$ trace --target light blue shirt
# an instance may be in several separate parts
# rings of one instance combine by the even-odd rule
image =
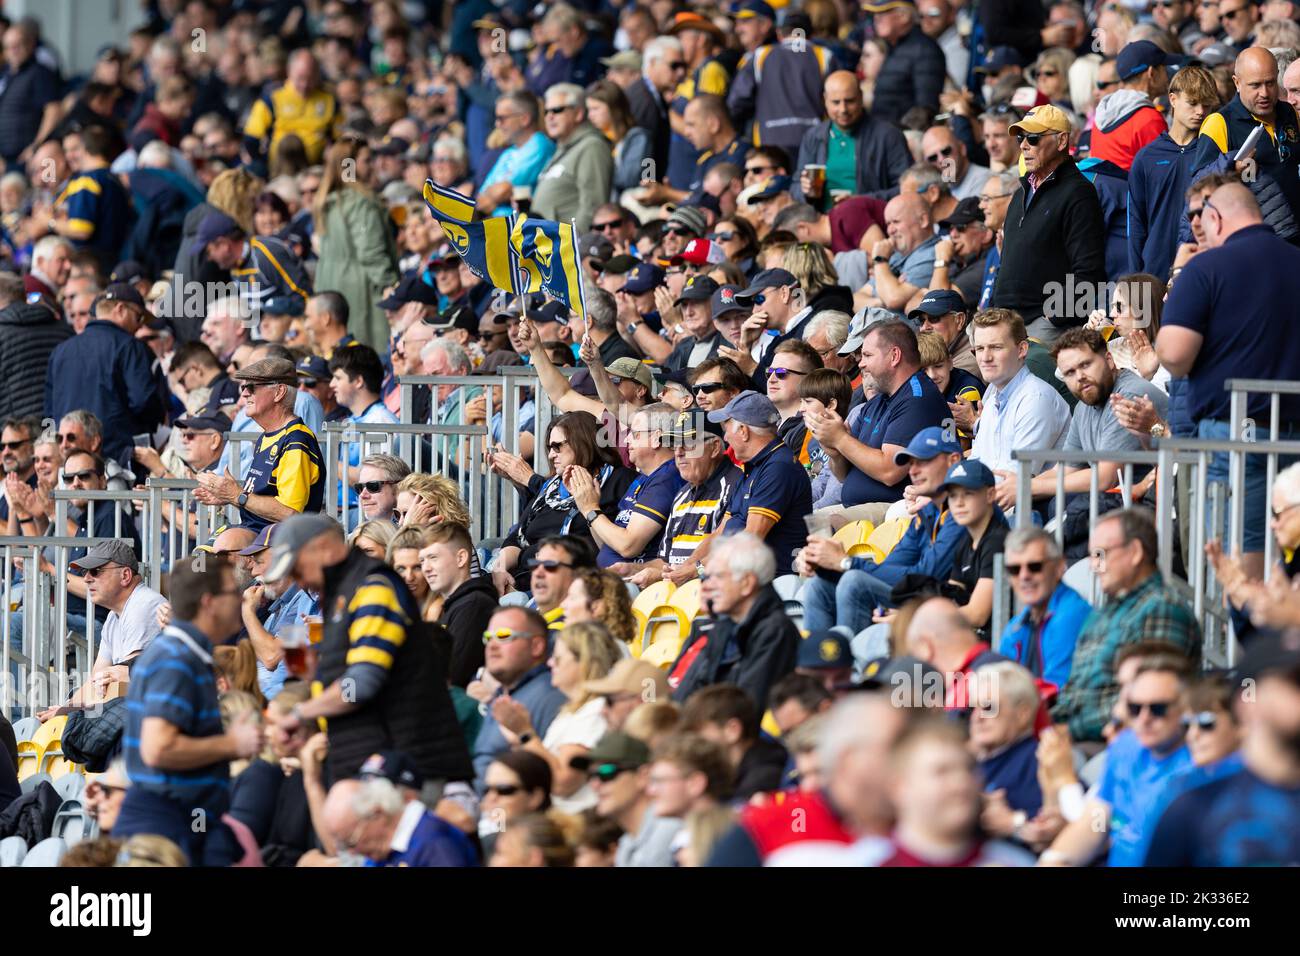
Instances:
[[[984,396],[981,415],[977,421],[970,457],[981,461],[992,470],[1018,471],[1018,464],[1012,460],[1012,451],[1047,448],[1060,449],[1072,421],[1068,405],[1052,387],[1037,377],[1025,366],[1003,388],[989,383]],[[1034,474],[1045,470],[1046,464],[1035,463]]]
[[[499,157],[483,181],[483,188],[502,182],[509,182],[515,186],[535,187],[541,172],[555,151],[557,145],[540,131],[535,133],[523,146],[509,146]],[[510,215],[514,209],[508,204],[504,204],[493,210],[496,216]]]
[[[272,635],[278,635],[281,629],[292,624],[304,624],[309,616],[314,616],[320,613],[319,601],[309,593],[293,584],[290,589],[273,601],[268,610],[268,615],[262,626]],[[270,701],[283,688],[288,676],[287,666],[283,658],[274,670],[270,670],[259,660],[257,664],[257,677],[263,696]]]
[[[318,399],[311,393],[298,389],[295,399],[294,412],[320,441],[324,416],[323,409]],[[228,442],[223,450],[221,459],[215,470],[220,474],[229,469],[236,479],[242,481],[248,470],[253,454],[253,442],[241,443],[239,468],[237,472],[231,466],[231,447]],[[262,432],[263,428],[251,419],[242,409],[233,420],[231,431],[236,432]]]

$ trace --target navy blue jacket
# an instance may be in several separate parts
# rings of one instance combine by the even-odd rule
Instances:
[[[1122,168],[1111,162],[1090,157],[1078,162],[1079,171],[1093,184],[1102,208],[1105,231],[1105,268],[1108,279],[1113,281],[1128,273],[1127,203],[1128,199],[1127,174]]]
[[[51,354],[45,384],[45,414],[57,421],[72,410],[85,409],[97,416],[103,427],[102,455],[129,466],[134,434],[151,434],[164,419],[164,382],[147,345],[109,321],[96,319],[89,322],[82,333],[60,344]]]
[[[1191,181],[1192,164],[1196,154],[1196,138],[1185,146],[1179,146],[1166,132],[1136,153],[1128,178],[1128,271],[1149,273],[1164,280],[1170,272],[1179,241],[1179,223],[1185,204],[1185,193]]]

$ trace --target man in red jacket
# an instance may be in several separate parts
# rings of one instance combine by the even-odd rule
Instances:
[[[1139,150],[1159,137],[1168,128],[1165,119],[1152,102],[1165,93],[1169,87],[1165,53],[1151,41],[1140,40],[1127,44],[1119,53],[1116,62],[1120,88],[1102,98],[1097,107],[1090,143],[1090,156],[1113,163],[1127,172]]]

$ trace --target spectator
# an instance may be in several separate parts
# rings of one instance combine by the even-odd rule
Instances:
[[[782,601],[771,584],[776,575],[774,552],[751,532],[736,532],[720,538],[710,551],[701,576],[703,585],[701,593],[708,617],[696,620],[670,673],[674,699],[684,702],[703,687],[721,683],[733,684],[747,692],[759,708],[765,709],[770,685],[793,669],[797,652],[798,631],[782,611]],[[743,649],[739,654],[729,648]]]
[[[1210,211],[1201,213],[1208,249],[1188,262],[1170,295],[1155,344],[1160,363],[1173,377],[1187,377],[1187,409],[1202,439],[1228,439],[1233,432],[1224,383],[1228,378],[1261,378],[1284,380],[1300,376],[1300,352],[1295,341],[1274,324],[1260,324],[1253,318],[1274,295],[1288,295],[1298,277],[1290,269],[1297,264],[1294,250],[1263,225],[1259,207],[1245,186],[1233,183],[1220,186],[1207,201]],[[1249,575],[1262,578],[1267,493],[1264,456],[1248,455],[1246,461],[1244,552]],[[1290,395],[1279,398],[1282,421],[1277,423],[1279,441],[1293,437],[1296,406]],[[1228,457],[1214,454],[1208,472],[1210,482],[1228,482]],[[1267,395],[1248,396],[1246,414],[1260,421],[1268,419]],[[1257,264],[1266,262],[1271,266],[1261,271]],[[1212,537],[1220,536],[1217,529],[1209,529]],[[1291,462],[1283,457],[1280,468]]]
[[[792,154],[797,152],[806,133],[820,122],[824,114],[823,87],[834,64],[834,55],[829,48],[809,39],[807,26],[799,20],[786,18],[779,29],[779,43],[775,37],[743,54],[725,102],[736,125],[742,129],[752,121],[751,137],[754,141],[781,148]]]
[[[1157,538],[1152,520],[1143,512],[1125,509],[1104,514],[1092,529],[1089,553],[1102,590],[1109,600],[1088,617],[1077,639],[1070,675],[1052,712],[1055,720],[1068,723],[1074,741],[1100,741],[1118,688],[1116,680],[1116,655],[1125,645],[1154,640],[1166,642],[1195,661],[1200,653],[1200,628],[1187,605],[1164,579],[1158,568]]]
[[[787,446],[777,438],[779,414],[770,399],[746,390],[721,409],[707,413],[709,421],[724,425],[724,437],[738,461],[743,462],[745,474],[729,502],[722,526],[724,534],[747,532],[765,543],[775,558],[775,568],[769,578],[792,572],[793,552],[803,538],[802,516],[811,510],[811,491],[808,477]],[[697,551],[697,563],[704,554]]]
[[[241,614],[244,626],[256,658],[257,685],[260,692],[267,700],[277,699],[289,675],[284,659],[284,649],[279,639],[280,631],[292,626],[301,627],[320,614],[320,600],[288,579],[270,583],[260,583],[268,568],[271,556],[271,534],[277,525],[268,525],[245,547],[237,553],[247,561],[247,569],[255,582],[243,592]]]
[[[322,433],[324,417],[323,408],[313,393],[296,387],[292,402],[293,412],[314,435]],[[223,450],[221,461],[216,470],[237,472],[247,478],[254,456],[254,443],[246,442],[239,450],[239,458],[237,462],[232,461],[232,448],[229,442]],[[259,363],[266,359],[273,359],[292,363],[292,353],[282,345],[267,343],[252,348],[248,355],[248,365]],[[253,405],[246,402],[231,424],[231,430],[237,432],[260,432],[264,429],[251,415]],[[298,386],[300,379],[295,370],[293,384]],[[236,300],[222,300],[229,303]]]
[[[1066,327],[1082,324],[1086,315],[1074,315],[1074,297],[1065,291],[1068,283],[1070,289],[1098,288],[1105,279],[1105,234],[1101,208],[1095,189],[1085,180],[1067,151],[1072,125],[1068,115],[1051,105],[1037,107],[1009,128],[1021,145],[1026,172],[1020,191],[1013,195],[1004,218],[1000,263],[991,303],[996,307],[1016,311],[1026,318],[1030,333],[1047,345]],[[1033,204],[1042,189],[1052,198]]]
[[[614,53],[604,35],[589,33],[582,16],[577,9],[565,3],[559,3],[549,8],[541,20],[540,27],[547,44],[538,57],[527,68],[528,87],[539,96],[561,82],[582,88],[599,79],[604,72],[599,60]]]
[[[1139,866],[1143,860],[1137,854],[1141,837],[1140,828],[1158,795],[1161,783],[1191,764],[1191,756],[1184,740],[1183,716],[1187,709],[1186,662],[1177,658],[1156,659],[1140,666],[1128,694],[1127,709],[1130,726],[1111,741],[1099,789],[1088,800],[1084,815],[1070,823],[1039,860],[1046,864],[1084,866],[1103,849],[1109,837],[1108,866]]]
[[[1024,321],[1017,312],[996,308],[975,314],[972,342],[982,379],[987,383],[978,418],[973,418],[968,405],[960,401],[949,406],[958,426],[974,433],[971,455],[996,472],[1018,472],[1018,465],[1011,456],[1015,448],[1059,448],[1071,423],[1068,405],[1048,385],[1032,373],[1027,364],[1029,341]]]
[[[612,181],[613,195],[618,196],[625,191],[641,185],[648,168],[647,163],[652,161],[653,147],[649,132],[634,125],[626,95],[620,87],[611,80],[605,79],[592,84],[587,90],[586,103],[589,119],[596,128],[611,141],[614,170]]]
[[[953,197],[959,201],[976,198],[991,173],[988,168],[972,162],[968,157],[965,143],[948,126],[933,126],[926,131],[922,140],[922,152],[926,162],[941,171],[944,181],[951,184],[950,190]]]
[[[562,868],[574,866],[575,850],[570,844],[567,830],[572,830],[571,817],[556,812],[548,814],[530,814],[516,818],[505,830],[495,844],[495,851],[488,865],[494,867]]]
[[[60,115],[59,101],[60,81],[56,71],[41,63],[36,55],[38,32],[25,23],[17,23],[4,30],[3,42],[5,67],[0,86],[0,155],[11,168],[52,130]]]
[[[36,465],[35,441],[40,435],[40,421],[33,418],[8,418],[0,429],[0,466],[4,473],[4,494],[0,501],[0,519],[6,526],[6,534],[21,534],[21,525],[34,523],[38,513],[42,527],[47,520],[43,504],[37,491],[39,481]],[[40,526],[34,526],[31,530],[40,530]]]
[[[87,813],[94,819],[101,835],[111,835],[115,826],[123,803],[131,785],[131,781],[126,772],[124,759],[118,756],[104,773],[88,776],[84,793]]]
[[[953,367],[974,378],[982,393],[984,381],[980,375],[979,363],[974,354],[967,328],[968,315],[962,293],[950,289],[938,288],[928,291],[920,301],[908,314],[908,320],[917,323],[917,331],[935,333],[942,337]],[[968,380],[957,377],[962,384],[975,384]]]
[[[509,215],[513,210],[511,203],[516,190],[522,188],[535,189],[541,171],[548,162],[556,146],[541,130],[541,109],[537,98],[528,92],[519,91],[500,96],[495,105],[496,132],[506,145],[484,179],[477,198],[477,208],[486,215]]]
[[[642,51],[641,78],[624,88],[635,125],[651,133],[652,156],[657,170],[667,171],[668,153],[671,132],[669,108],[677,87],[686,75],[687,66],[679,39],[671,36],[655,36],[647,42]]]
[[[146,315],[143,301],[135,289],[125,284],[115,284],[106,291],[97,305],[95,319],[88,324],[85,332],[61,343],[50,354],[45,384],[45,413],[58,419],[77,409],[89,410],[103,424],[103,453],[123,466],[129,462],[133,435],[151,434],[163,419],[162,383],[150,350],[134,337]]]
[[[652,806],[657,818],[683,819],[693,812],[717,807],[732,797],[734,769],[725,746],[702,735],[685,733],[671,736],[654,749],[647,791],[653,802]]]
[[[488,700],[488,706],[473,752],[474,765],[479,788],[482,792],[487,767],[497,755],[511,746],[495,714],[494,701],[505,699],[526,708],[535,734],[545,735],[554,719],[566,702],[566,695],[552,684],[550,670],[545,663],[549,656],[547,623],[537,611],[521,607],[502,607],[492,617],[483,638],[486,645],[486,670],[497,686]]]
[[[1009,532],[1004,545],[1005,569],[1022,609],[1009,623],[997,645],[998,652],[1027,668],[1034,677],[1062,689],[1069,679],[1076,639],[1091,610],[1089,603],[1064,581],[1065,563],[1061,549],[1054,535],[1033,527],[1022,527]]]
[[[979,302],[984,285],[990,284],[996,270],[997,259],[993,252],[997,234],[984,224],[984,214],[978,197],[968,197],[960,201],[952,212],[938,223],[939,231],[948,235],[936,245],[933,271],[928,284],[934,290],[955,289],[964,302]]]
[[[1165,53],[1151,40],[1137,40],[1127,44],[1120,52],[1116,62],[1120,88],[1102,97],[1097,107],[1090,140],[1089,157],[1110,162],[1127,172],[1130,168],[1138,151],[1166,132],[1165,122],[1153,102],[1167,92],[1169,84]]]
[[[1009,661],[982,666],[974,674],[975,698],[969,725],[971,748],[977,759],[987,798],[983,818],[985,828],[998,837],[1018,839],[1027,822],[1039,815],[1043,799],[1038,777],[1037,745],[1034,720],[1039,708],[1038,689],[1028,671]]]
[[[201,223],[195,239],[196,246],[220,269],[230,273],[239,288],[238,297],[250,308],[279,303],[281,308],[290,308],[297,312],[304,307],[311,293],[311,279],[300,259],[285,241],[273,235],[248,235],[234,219],[219,211],[214,211],[207,214]]]
[[[604,718],[610,731],[624,730],[633,712],[638,712],[643,704],[669,704],[670,688],[664,671],[647,661],[626,658],[615,663],[607,676],[599,680],[588,681],[584,686],[588,692],[601,695],[605,702]]]
[[[881,307],[902,315],[911,299],[926,287],[933,273],[938,237],[933,231],[934,211],[924,197],[911,192],[902,192],[891,200],[885,210],[887,238],[876,242],[871,249],[871,277],[855,299],[855,305],[862,307]]]
[[[53,297],[32,303],[26,301],[21,280],[10,272],[0,275],[0,376],[7,384],[0,399],[0,418],[41,415],[50,355],[57,347],[74,334],[73,329],[61,320]]]
[[[639,633],[639,626],[633,614],[627,587],[619,576],[610,570],[585,567],[576,569],[562,604],[566,628],[576,623],[591,622],[603,624],[616,641],[621,642],[620,653],[628,650]]]
[[[369,521],[392,521],[396,502],[396,486],[411,473],[410,467],[401,459],[393,455],[379,454],[365,457],[361,460],[356,484],[353,489],[356,494],[363,519]]]
[[[229,829],[220,821],[228,803],[228,761],[252,756],[262,749],[262,729],[250,720],[236,721],[228,731],[222,731],[211,664],[213,645],[238,629],[239,595],[230,565],[224,560],[209,560],[198,567],[185,563],[172,572],[170,594],[173,616],[171,626],[151,643],[135,664],[129,688],[124,742],[127,771],[132,781],[114,824],[114,834],[121,839],[138,834],[166,835],[182,848],[191,864],[226,865],[238,855]],[[191,827],[194,811],[201,811],[207,825],[201,828]]]
[[[340,406],[348,409],[350,413],[345,423],[356,426],[396,424],[399,420],[384,404],[381,397],[384,368],[379,355],[369,347],[358,343],[353,347],[338,350],[330,361],[331,385],[336,400]],[[350,487],[353,482],[360,480],[360,464],[362,456],[362,441],[348,443],[341,466],[340,485]],[[346,498],[348,507],[356,507],[358,493],[354,490]],[[340,488],[340,499],[344,497]]]
[[[469,532],[460,525],[444,522],[428,527],[419,556],[423,575],[435,600],[440,602],[437,622],[445,628],[451,639],[448,679],[453,686],[467,687],[484,665],[483,634],[497,606],[497,593],[489,575],[476,573],[477,557]]]
[[[131,217],[131,201],[126,190],[108,167],[113,157],[109,134],[102,126],[91,126],[69,134],[65,141],[75,141],[77,160],[72,177],[63,188],[55,202],[54,217],[49,226],[51,231],[71,241],[75,249],[93,252],[103,274],[108,273],[126,243]]]
[[[331,840],[343,851],[363,857],[375,866],[414,867],[468,867],[476,865],[477,857],[467,838],[454,827],[431,812],[418,800],[406,800],[396,787],[384,778],[363,781],[342,779],[331,788],[322,811],[322,820]]]
[[[338,292],[347,301],[351,330],[357,339],[378,351],[388,341],[389,325],[378,305],[384,289],[398,282],[397,253],[384,207],[365,185],[369,170],[369,147],[362,142],[344,139],[331,146],[322,181],[313,206],[314,230],[319,243],[319,256],[315,276],[316,287]]]
[[[917,608],[906,630],[905,645],[908,654],[920,661],[932,666],[944,675],[945,687],[944,707],[963,712],[972,707],[976,686],[972,675],[981,666],[1003,660],[980,636],[956,603],[944,597],[928,598]]]
[[[290,134],[302,141],[309,163],[321,162],[330,140],[338,135],[343,117],[336,98],[321,82],[319,66],[311,52],[304,48],[296,51],[289,57],[284,85],[267,88],[252,106],[243,129],[245,147],[251,155],[264,160],[274,154],[282,139]]]
[[[72,244],[58,235],[46,235],[36,242],[32,249],[30,270],[22,279],[25,292],[29,294],[34,292],[41,295],[50,308],[57,310],[61,291],[71,272],[71,257],[73,250]]]
[[[573,760],[574,769],[586,772],[597,797],[596,811],[600,816],[615,820],[624,831],[617,850],[615,865],[619,867],[664,867],[672,864],[671,847],[682,821],[658,816],[648,791],[651,767],[650,749],[642,742],[619,731],[608,731],[586,755]]]
[[[1259,7],[1252,3],[1244,3],[1225,9],[1221,2],[1219,13],[1219,18],[1224,34],[1222,42],[1230,51],[1239,54],[1254,46],[1254,34],[1260,18]]]
[[[975,404],[980,402],[983,389],[983,381],[962,369],[955,368],[947,347],[940,332],[920,332],[917,337],[921,364],[924,372],[941,392],[946,401],[953,404],[961,400]],[[958,436],[964,446],[969,445],[969,434],[959,431]]]
[[[485,858],[491,859],[496,841],[512,820],[530,813],[548,811],[551,806],[550,795],[552,780],[549,763],[535,754],[516,747],[499,754],[487,767],[478,831]]]
[[[242,524],[255,532],[268,524],[284,520],[295,513],[320,511],[323,502],[324,465],[320,449],[313,433],[295,413],[297,375],[292,363],[286,359],[269,358],[251,363],[233,377],[241,383],[241,394],[249,395],[244,411],[263,431],[242,485],[227,471],[222,475],[206,472],[199,475],[200,488],[195,491],[195,497],[201,504],[236,505],[240,510]]]
[[[590,229],[594,209],[610,197],[613,172],[612,152],[608,140],[588,121],[582,87],[569,83],[560,83],[547,89],[545,99],[545,127],[547,135],[557,144],[557,149],[542,169],[532,203],[532,213],[538,217],[566,222],[574,219],[580,234]]]
[[[945,479],[946,501],[951,518],[968,532],[957,544],[948,581],[963,615],[985,643],[990,640],[990,626],[994,600],[994,564],[1009,530],[1005,516],[995,503],[993,489],[996,477],[980,462],[973,460],[954,464]]]
[[[978,296],[971,302],[977,310],[985,310],[991,306],[993,293],[1001,263],[1005,219],[1011,200],[1018,188],[1018,179],[1014,171],[1004,171],[992,174],[981,189],[979,201],[985,225],[996,237],[985,258],[985,270],[982,277]]]
[[[937,111],[946,73],[946,65],[942,49],[919,27],[916,7],[908,0],[887,0],[880,4],[865,3],[862,8],[873,15],[874,34],[889,43],[889,51],[875,84],[872,108],[874,117],[886,122],[898,122],[907,111],[917,105]]]
[[[446,660],[408,591],[391,567],[347,546],[341,528],[326,516],[306,514],[292,517],[278,524],[264,581],[273,584],[289,576],[299,587],[320,593],[322,607],[337,608],[326,617],[316,678],[324,689],[315,697],[274,721],[279,733],[289,732],[321,716],[328,717],[330,774],[339,779],[355,774],[367,757],[378,750],[396,749],[406,753],[427,783],[441,783],[449,796],[473,776],[469,759],[446,688]]]
[[[760,715],[748,694],[739,687],[722,684],[700,689],[687,700],[682,715],[683,729],[722,747],[734,776],[734,800],[745,801],[757,794],[776,791],[782,787],[788,755],[780,744],[760,735]]]

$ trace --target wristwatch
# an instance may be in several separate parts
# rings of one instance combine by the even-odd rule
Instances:
[[[633,321],[628,324],[626,328],[629,335],[635,335],[636,329],[639,327],[640,323],[636,321]]]
[[[1167,433],[1166,426],[1161,422],[1158,421],[1150,427],[1149,433],[1152,438],[1159,439],[1166,437]]]
[[[246,506],[249,496],[248,492],[245,491],[240,493],[237,497],[235,502],[238,507],[242,508]]]
[[[840,562],[840,569],[842,572],[846,572],[852,569],[852,557],[846,555]]]
[[[695,561],[695,567],[697,572],[697,576],[703,579],[705,572],[705,564],[701,561]]]
[[[519,743],[522,745],[526,745],[534,739],[535,739],[535,735],[532,733],[524,733],[519,736]]]
[[[872,260],[874,264],[875,263],[883,263],[887,264],[889,261],[889,257],[879,256],[873,256]]]
[[[603,513],[598,509],[592,509],[585,513],[584,514],[584,518],[590,526],[596,519]]]
[[[936,259],[933,264],[933,269],[946,268],[948,265],[948,261],[940,259]]]

